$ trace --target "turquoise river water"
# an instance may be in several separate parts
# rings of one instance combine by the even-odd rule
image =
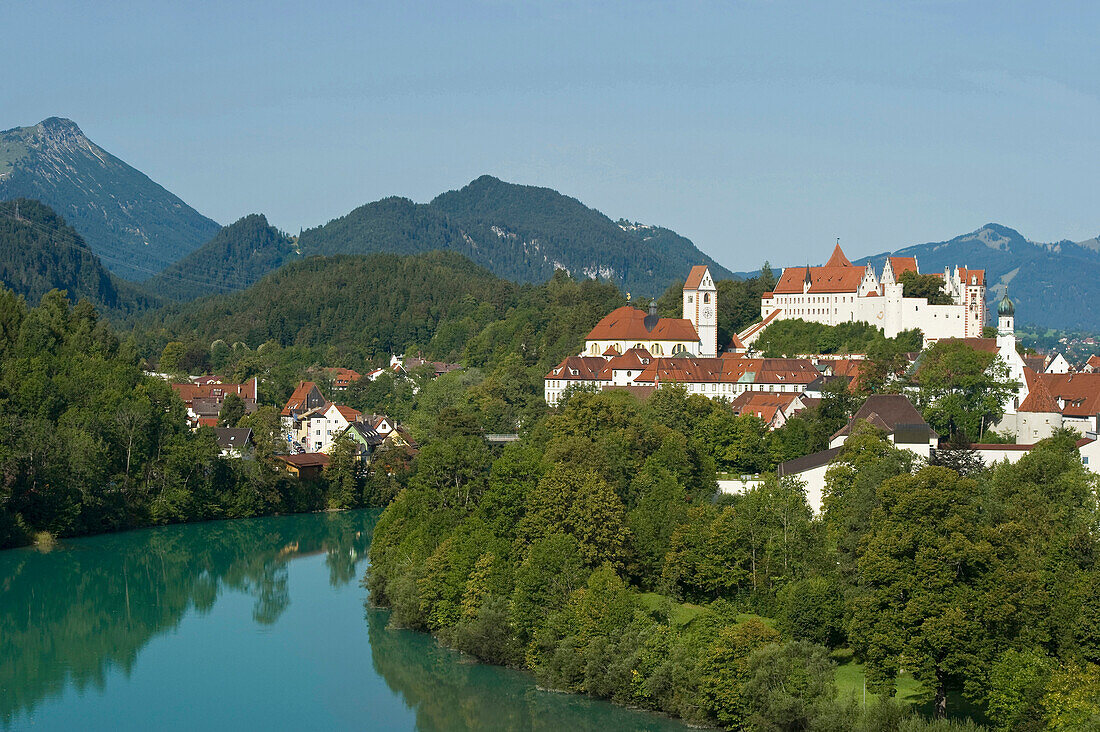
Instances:
[[[388,627],[388,612],[367,607],[367,593],[361,584],[376,511],[354,511],[172,526],[69,541],[48,554],[29,549],[0,551],[0,729],[71,730],[326,730],[330,729],[513,730],[684,730],[674,721],[579,696],[542,691],[522,672],[480,664],[441,646],[428,635]]]

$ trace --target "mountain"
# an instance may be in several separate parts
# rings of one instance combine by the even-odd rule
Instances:
[[[946,241],[921,244],[856,260],[857,265],[871,261],[878,268],[886,256],[916,256],[922,272],[942,272],[945,267],[959,265],[986,271],[987,300],[991,305],[999,299],[1007,286],[1016,306],[1016,319],[1021,324],[1071,330],[1100,330],[1100,312],[1090,304],[1100,300],[1100,247],[1095,239],[1077,243],[1067,240],[1050,243],[1035,242],[1027,239],[1014,229],[991,222],[973,232]],[[986,322],[995,322],[995,315]]]
[[[667,229],[622,221],[616,223],[605,215],[551,189],[507,183],[486,174],[459,190],[442,194],[427,204],[418,204],[403,198],[390,198],[367,204],[325,225],[301,232],[298,243],[302,254],[368,253],[378,251],[412,254],[441,249],[459,252],[501,277],[520,282],[545,282],[558,268],[577,276],[600,277],[636,294],[658,296],[671,282],[684,277],[694,264],[707,263],[716,279],[732,277],[731,272],[697,249],[691,241]]]
[[[202,245],[218,232],[218,224],[202,215],[148,177],[91,142],[73,121],[52,116],[36,125],[0,131],[0,199],[24,197],[42,201],[67,220],[112,272],[128,280],[143,280]]]
[[[386,253],[357,256],[314,257],[289,263],[243,291],[175,305],[148,316],[148,330],[159,331],[162,327],[184,339],[207,343],[218,338],[258,345],[272,340],[284,346],[322,347],[353,344],[361,349],[379,353],[397,352],[413,342],[426,346],[434,337],[436,325],[445,318],[474,320],[485,317],[478,303],[493,303],[489,309],[495,312],[518,288],[454,252],[433,252],[407,257]],[[459,332],[454,339],[459,353],[467,338]]]
[[[269,272],[278,268],[297,255],[295,240],[269,224],[262,214],[251,214],[222,229],[208,242],[147,280],[143,283],[148,290],[175,300],[188,300],[210,294],[230,292],[246,288]]]
[[[110,274],[76,231],[51,209],[40,202],[26,199],[0,202],[0,283],[25,297],[30,304],[37,304],[44,294],[55,288],[65,290],[73,303],[85,298],[108,314],[127,314],[147,309],[157,304],[156,299],[148,295],[136,285],[119,279]]]

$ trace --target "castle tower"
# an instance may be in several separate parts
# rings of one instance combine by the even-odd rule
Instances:
[[[683,318],[689,320],[695,328],[700,338],[700,357],[717,357],[717,291],[712,277],[706,265],[696,265],[690,272],[683,289]]]

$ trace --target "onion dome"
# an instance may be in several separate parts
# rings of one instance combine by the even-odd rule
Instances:
[[[1006,291],[1004,295],[997,307],[997,312],[999,316],[1014,316],[1015,307],[1013,303],[1009,298]]]

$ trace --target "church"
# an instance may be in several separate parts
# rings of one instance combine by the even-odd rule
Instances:
[[[661,318],[657,315],[655,302],[651,303],[648,313],[628,305],[616,309],[600,320],[587,336],[583,356],[596,357],[622,355],[632,349],[646,350],[653,357],[690,355],[711,358],[718,356],[717,337],[717,292],[715,284],[707,266],[699,265],[692,268],[683,288],[683,318]]]
[[[837,244],[831,257],[823,267],[786,267],[772,292],[763,293],[761,304],[761,318],[765,323],[785,319],[797,319],[831,325],[849,322],[864,322],[880,327],[888,338],[896,337],[900,332],[916,328],[923,332],[926,344],[944,338],[981,338],[985,320],[985,271],[958,267],[952,273],[948,267],[943,273],[932,273],[943,280],[942,290],[954,301],[948,305],[933,305],[925,298],[904,296],[902,284],[897,280],[908,270],[920,275],[916,257],[887,257],[879,276],[871,263],[861,266],[852,264]],[[759,328],[741,335],[741,340],[747,345],[764,330]]]

